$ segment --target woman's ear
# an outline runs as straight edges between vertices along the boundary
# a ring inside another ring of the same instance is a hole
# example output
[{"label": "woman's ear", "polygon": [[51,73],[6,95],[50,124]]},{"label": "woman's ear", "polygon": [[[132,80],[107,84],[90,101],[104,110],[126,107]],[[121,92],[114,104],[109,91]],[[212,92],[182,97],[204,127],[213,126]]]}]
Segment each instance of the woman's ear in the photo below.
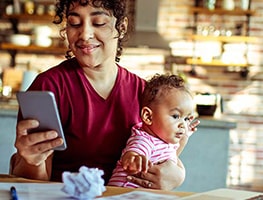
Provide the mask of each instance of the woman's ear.
[{"label": "woman's ear", "polygon": [[120,26],[121,33],[120,38],[123,38],[126,33],[127,33],[128,27],[128,19],[129,18],[125,17],[122,22]]},{"label": "woman's ear", "polygon": [[127,32],[128,28],[128,19],[126,16],[123,20],[122,25],[121,23],[121,28],[124,32],[125,30],[125,34]]},{"label": "woman's ear", "polygon": [[152,123],[152,110],[148,107],[143,107],[141,110],[141,118],[144,123],[148,125],[151,125]]}]

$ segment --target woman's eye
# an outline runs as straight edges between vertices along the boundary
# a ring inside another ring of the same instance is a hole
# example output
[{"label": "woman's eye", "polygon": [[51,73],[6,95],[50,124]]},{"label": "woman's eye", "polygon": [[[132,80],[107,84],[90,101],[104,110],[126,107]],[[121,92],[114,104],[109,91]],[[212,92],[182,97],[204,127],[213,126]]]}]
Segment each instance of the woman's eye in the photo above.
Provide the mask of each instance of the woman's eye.
[{"label": "woman's eye", "polygon": [[81,25],[78,23],[73,23],[75,24],[71,23],[73,24],[69,23],[70,26],[73,27],[79,27]]},{"label": "woman's eye", "polygon": [[106,17],[102,16],[97,16],[99,17],[94,17],[92,20],[92,22],[93,26],[98,27],[100,27],[105,25],[110,22],[108,21],[110,20]]},{"label": "woman's eye", "polygon": [[81,20],[79,19],[80,18],[72,15],[69,15],[67,19],[67,25],[72,26],[72,27],[79,26],[81,24]]},{"label": "woman's eye", "polygon": [[81,23],[77,21],[69,20],[67,24],[68,24],[68,26],[74,27],[78,27],[82,24]]},{"label": "woman's eye", "polygon": [[103,26],[107,23],[93,23],[94,26],[99,27]]}]

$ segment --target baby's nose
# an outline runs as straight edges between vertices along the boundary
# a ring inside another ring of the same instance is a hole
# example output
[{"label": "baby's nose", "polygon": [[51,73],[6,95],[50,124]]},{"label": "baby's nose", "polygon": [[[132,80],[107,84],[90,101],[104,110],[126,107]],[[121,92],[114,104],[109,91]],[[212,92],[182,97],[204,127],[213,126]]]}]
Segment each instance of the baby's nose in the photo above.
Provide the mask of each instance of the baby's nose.
[{"label": "baby's nose", "polygon": [[180,121],[178,125],[179,128],[185,128],[186,126],[184,119],[180,119]]}]

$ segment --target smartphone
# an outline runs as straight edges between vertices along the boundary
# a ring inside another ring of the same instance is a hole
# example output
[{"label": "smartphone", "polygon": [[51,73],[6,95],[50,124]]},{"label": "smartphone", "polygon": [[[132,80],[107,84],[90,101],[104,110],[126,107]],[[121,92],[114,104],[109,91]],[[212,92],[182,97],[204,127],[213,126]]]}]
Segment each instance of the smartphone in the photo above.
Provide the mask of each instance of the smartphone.
[{"label": "smartphone", "polygon": [[39,127],[30,130],[30,132],[37,132],[51,130],[55,130],[58,134],[63,140],[63,144],[60,146],[54,148],[54,150],[65,150],[67,146],[66,143],[63,131],[57,106],[54,94],[52,92],[48,91],[21,91],[16,94],[18,102],[23,118],[24,119],[35,119],[39,121]]}]

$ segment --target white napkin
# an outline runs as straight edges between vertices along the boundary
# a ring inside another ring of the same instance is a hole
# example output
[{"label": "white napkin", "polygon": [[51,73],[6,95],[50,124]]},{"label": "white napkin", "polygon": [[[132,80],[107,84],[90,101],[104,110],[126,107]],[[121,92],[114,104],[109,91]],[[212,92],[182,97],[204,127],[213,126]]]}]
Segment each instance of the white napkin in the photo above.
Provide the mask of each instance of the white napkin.
[{"label": "white napkin", "polygon": [[62,177],[62,181],[63,179],[64,186],[62,189],[62,191],[68,194],[76,199],[85,200],[89,200],[93,199],[97,196],[100,196],[106,189],[104,185],[104,181],[101,176],[105,173],[103,171],[96,168],[88,168],[84,166],[83,166],[79,168],[79,173],[63,172]]}]

